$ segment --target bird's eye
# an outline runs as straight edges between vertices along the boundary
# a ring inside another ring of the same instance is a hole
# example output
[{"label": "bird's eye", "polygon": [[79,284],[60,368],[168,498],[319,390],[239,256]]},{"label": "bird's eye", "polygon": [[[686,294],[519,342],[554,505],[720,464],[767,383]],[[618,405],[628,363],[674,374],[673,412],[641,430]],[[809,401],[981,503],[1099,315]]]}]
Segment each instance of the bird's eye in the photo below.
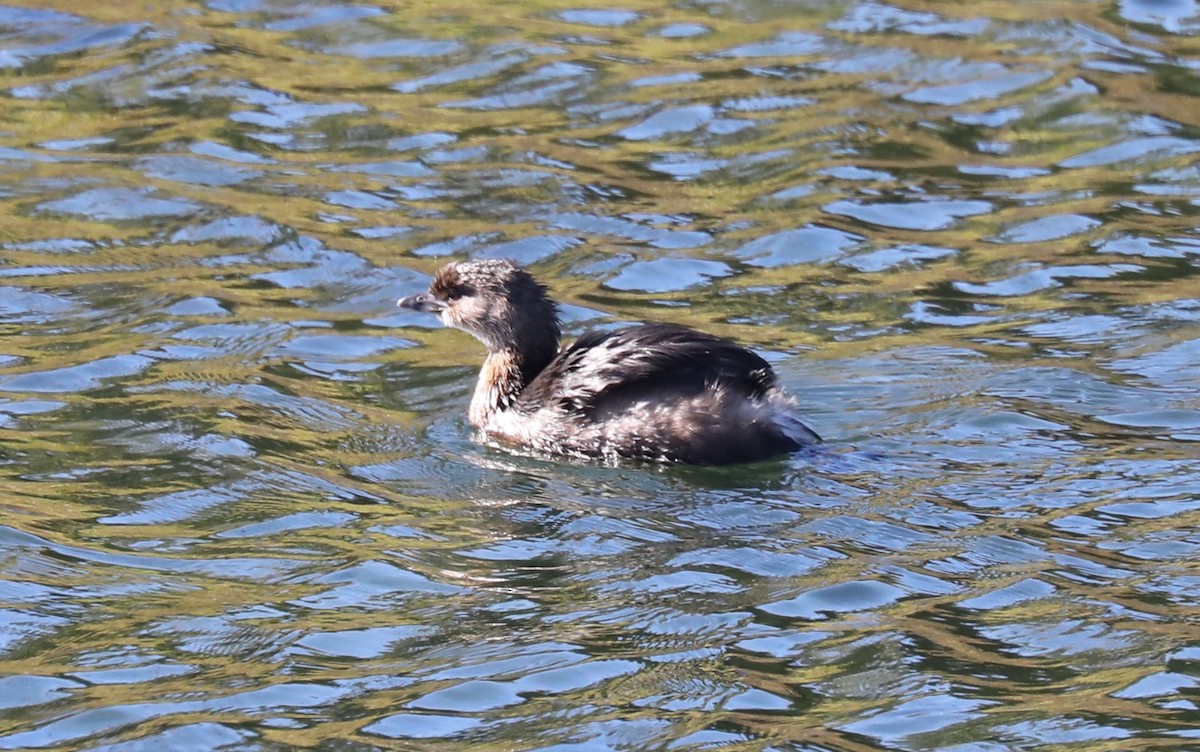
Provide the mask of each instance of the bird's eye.
[{"label": "bird's eye", "polygon": [[468,294],[469,290],[464,286],[460,285],[456,285],[449,288],[446,292],[446,298],[449,300],[456,300],[461,298]]}]

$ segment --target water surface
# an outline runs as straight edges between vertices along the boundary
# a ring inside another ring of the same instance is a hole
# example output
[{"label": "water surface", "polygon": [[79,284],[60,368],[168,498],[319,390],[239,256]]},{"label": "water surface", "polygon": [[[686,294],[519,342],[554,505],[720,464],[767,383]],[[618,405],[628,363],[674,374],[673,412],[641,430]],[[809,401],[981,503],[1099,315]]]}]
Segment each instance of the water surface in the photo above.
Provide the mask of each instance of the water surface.
[{"label": "water surface", "polygon": [[[0,203],[0,749],[89,750],[954,750],[1192,750],[1199,743],[1200,443],[1200,10],[1194,2],[772,2],[413,4],[222,0],[86,6],[57,1],[0,6]],[[473,339],[394,306],[449,259],[504,256],[529,264],[563,303],[568,332],[645,320],[685,323],[745,341],[770,359],[828,445],[793,457],[734,469],[607,467],[526,457],[474,440],[464,410],[482,352]]]}]

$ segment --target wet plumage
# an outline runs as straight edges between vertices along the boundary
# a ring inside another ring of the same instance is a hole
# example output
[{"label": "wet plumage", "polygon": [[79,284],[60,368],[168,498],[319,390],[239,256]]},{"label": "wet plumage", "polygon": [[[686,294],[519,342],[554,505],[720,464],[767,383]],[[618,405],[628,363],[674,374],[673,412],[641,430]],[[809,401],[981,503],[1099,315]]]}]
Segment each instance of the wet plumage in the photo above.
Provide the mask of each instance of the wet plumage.
[{"label": "wet plumage", "polygon": [[665,462],[724,464],[761,459],[797,449],[820,438],[798,419],[795,401],[778,387],[772,367],[757,354],[729,340],[677,325],[651,324],[586,334],[559,351],[558,308],[529,273],[505,259],[451,263],[438,272],[428,292],[398,301],[401,306],[439,314],[446,325],[470,332],[489,349],[469,408],[470,421],[489,437],[551,453],[604,458],[624,457]]}]

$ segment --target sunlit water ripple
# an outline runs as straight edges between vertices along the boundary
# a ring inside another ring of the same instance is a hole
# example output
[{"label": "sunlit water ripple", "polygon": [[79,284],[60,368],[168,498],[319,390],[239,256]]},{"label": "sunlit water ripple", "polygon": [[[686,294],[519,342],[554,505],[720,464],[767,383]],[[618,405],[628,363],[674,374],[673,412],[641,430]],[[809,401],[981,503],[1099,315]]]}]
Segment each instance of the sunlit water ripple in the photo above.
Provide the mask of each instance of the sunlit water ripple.
[{"label": "sunlit water ripple", "polygon": [[[1200,451],[1200,9],[1195,2],[906,3],[630,2],[604,6],[355,3],[241,0],[83,6],[55,0],[0,8],[0,71],[6,107],[0,134],[0,491],[0,748],[83,750],[471,749],[490,750],[1188,750],[1200,745]],[[609,467],[528,457],[477,442],[464,411],[482,353],[473,339],[394,306],[449,258],[499,256],[530,264],[562,301],[569,333],[629,321],[683,322],[748,342],[772,361],[828,444],[794,457],[735,469]]]}]

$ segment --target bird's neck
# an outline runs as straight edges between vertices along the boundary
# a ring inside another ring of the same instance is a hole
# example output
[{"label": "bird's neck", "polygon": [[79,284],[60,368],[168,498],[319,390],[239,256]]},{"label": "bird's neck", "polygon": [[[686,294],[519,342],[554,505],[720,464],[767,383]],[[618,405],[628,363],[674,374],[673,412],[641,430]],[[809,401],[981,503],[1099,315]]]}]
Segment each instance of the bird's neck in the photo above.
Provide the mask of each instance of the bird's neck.
[{"label": "bird's neck", "polygon": [[527,385],[521,366],[521,356],[514,350],[501,350],[489,353],[482,366],[471,402],[468,415],[471,423],[477,427],[485,428],[495,413],[510,408]]},{"label": "bird's neck", "polygon": [[558,345],[556,336],[534,348],[504,348],[489,352],[481,369],[469,409],[469,421],[477,427],[485,428],[496,413],[512,408],[523,391],[549,363],[557,352]]}]

